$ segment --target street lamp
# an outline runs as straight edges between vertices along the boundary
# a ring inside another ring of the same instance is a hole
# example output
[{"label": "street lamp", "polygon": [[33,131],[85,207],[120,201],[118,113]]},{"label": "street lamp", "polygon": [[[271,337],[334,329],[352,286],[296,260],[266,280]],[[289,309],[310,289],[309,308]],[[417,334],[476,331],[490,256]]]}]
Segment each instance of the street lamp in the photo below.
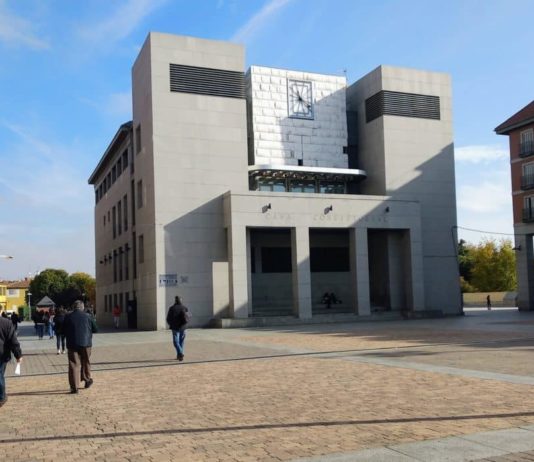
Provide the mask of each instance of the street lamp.
[{"label": "street lamp", "polygon": [[30,309],[31,312],[31,296],[32,296],[31,292],[28,291],[27,293],[28,299],[28,305]]},{"label": "street lamp", "polygon": [[11,259],[15,258],[13,256],[5,255],[0,255],[0,258],[5,259]]}]

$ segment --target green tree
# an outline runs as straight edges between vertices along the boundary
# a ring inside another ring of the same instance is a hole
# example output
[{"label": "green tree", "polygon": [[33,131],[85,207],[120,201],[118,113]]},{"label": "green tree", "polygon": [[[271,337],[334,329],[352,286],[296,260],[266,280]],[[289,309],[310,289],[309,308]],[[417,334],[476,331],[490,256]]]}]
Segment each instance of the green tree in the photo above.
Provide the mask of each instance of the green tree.
[{"label": "green tree", "polygon": [[69,276],[69,285],[75,294],[76,295],[75,299],[80,299],[84,298],[90,301],[94,304],[95,296],[96,280],[90,275],[86,273],[82,272],[75,272]]},{"label": "green tree", "polygon": [[472,282],[471,281],[474,263],[473,258],[473,250],[474,246],[461,239],[458,244],[458,259],[460,275],[464,282],[468,285]]},{"label": "green tree", "polygon": [[36,304],[45,296],[50,297],[57,305],[66,304],[64,300],[64,294],[69,286],[69,277],[66,271],[59,269],[45,269],[38,274],[31,282],[29,288],[32,295],[32,301]]},{"label": "green tree", "polygon": [[488,239],[471,248],[470,253],[472,256],[472,274],[469,283],[484,292],[493,291],[510,291],[515,290],[517,285],[515,267],[515,254],[513,249],[511,240],[505,239],[498,242],[493,239]]}]

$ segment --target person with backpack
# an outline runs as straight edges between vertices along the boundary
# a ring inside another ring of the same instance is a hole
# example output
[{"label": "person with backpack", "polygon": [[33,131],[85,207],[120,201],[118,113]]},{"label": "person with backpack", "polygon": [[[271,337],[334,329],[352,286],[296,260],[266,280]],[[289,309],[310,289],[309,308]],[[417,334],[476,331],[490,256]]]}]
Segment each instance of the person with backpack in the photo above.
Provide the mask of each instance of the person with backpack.
[{"label": "person with backpack", "polygon": [[172,305],[169,309],[166,320],[172,330],[173,344],[176,350],[178,361],[184,361],[184,345],[187,325],[192,317],[189,308],[183,305],[179,296],[176,296],[174,305]]}]

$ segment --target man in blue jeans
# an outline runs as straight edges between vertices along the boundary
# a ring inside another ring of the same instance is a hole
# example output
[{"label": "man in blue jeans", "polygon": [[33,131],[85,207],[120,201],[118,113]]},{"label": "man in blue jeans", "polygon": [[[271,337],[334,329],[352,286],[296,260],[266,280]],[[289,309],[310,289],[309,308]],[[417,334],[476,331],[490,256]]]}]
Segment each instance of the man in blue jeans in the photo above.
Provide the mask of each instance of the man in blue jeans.
[{"label": "man in blue jeans", "polygon": [[182,362],[184,358],[184,345],[187,325],[191,317],[189,309],[183,305],[179,296],[175,296],[175,304],[170,307],[166,318],[167,322],[172,330],[173,339],[173,343],[177,353],[177,359]]},{"label": "man in blue jeans", "polygon": [[0,408],[6,403],[7,399],[5,380],[5,370],[7,364],[11,358],[11,353],[15,356],[17,363],[21,363],[22,355],[20,345],[17,338],[15,328],[9,319],[0,317]]}]

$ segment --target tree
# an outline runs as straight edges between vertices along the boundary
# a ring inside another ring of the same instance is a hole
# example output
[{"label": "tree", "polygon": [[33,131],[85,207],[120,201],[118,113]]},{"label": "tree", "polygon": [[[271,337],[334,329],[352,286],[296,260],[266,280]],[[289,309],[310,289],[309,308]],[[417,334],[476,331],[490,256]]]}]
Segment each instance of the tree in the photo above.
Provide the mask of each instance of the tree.
[{"label": "tree", "polygon": [[458,244],[458,259],[460,275],[463,280],[466,284],[470,284],[471,282],[473,268],[474,264],[473,259],[473,245],[469,244],[465,240],[461,239]]},{"label": "tree", "polygon": [[51,298],[57,305],[70,306],[75,300],[84,298],[94,303],[96,282],[94,278],[87,273],[79,272],[74,273],[69,276],[66,271],[57,269],[47,269],[43,271],[31,281],[29,289],[32,294],[32,299],[36,303],[42,299],[45,295]]},{"label": "tree", "polygon": [[49,296],[57,305],[65,304],[63,298],[65,292],[69,285],[69,279],[68,274],[66,271],[59,269],[45,269],[38,274],[31,282],[29,288],[32,295],[32,299],[36,305],[44,296]]},{"label": "tree", "polygon": [[81,272],[77,272],[69,275],[69,285],[72,290],[77,294],[76,299],[80,299],[84,298],[90,301],[94,304],[95,296],[96,280],[90,275],[86,273]]},{"label": "tree", "polygon": [[505,239],[498,242],[493,239],[488,239],[470,248],[469,252],[473,262],[471,277],[467,282],[474,286],[480,291],[486,292],[491,291],[510,291],[515,290],[517,285],[515,267],[515,254],[513,249],[511,240]]}]

